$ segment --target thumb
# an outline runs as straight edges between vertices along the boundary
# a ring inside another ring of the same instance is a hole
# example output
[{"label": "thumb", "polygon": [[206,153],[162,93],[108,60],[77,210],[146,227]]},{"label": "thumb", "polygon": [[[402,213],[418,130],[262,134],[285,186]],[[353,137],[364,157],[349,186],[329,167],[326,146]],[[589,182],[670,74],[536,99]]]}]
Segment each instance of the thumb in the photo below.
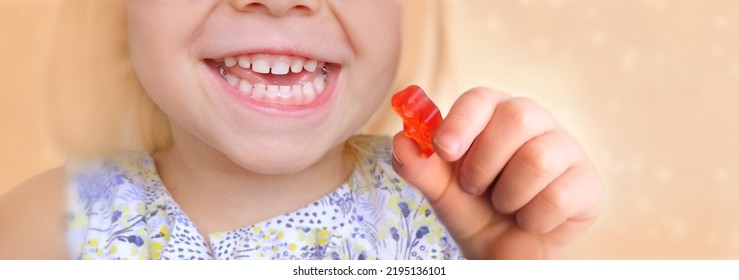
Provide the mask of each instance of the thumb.
[{"label": "thumb", "polygon": [[435,153],[427,158],[423,158],[420,154],[420,147],[413,141],[401,132],[396,134],[393,140],[393,167],[398,174],[411,184],[419,189],[424,195],[428,199],[433,202],[437,200],[441,196],[452,177],[452,165],[444,161]]},{"label": "thumb", "polygon": [[419,148],[414,141],[402,134],[402,132],[395,135],[393,142],[393,167],[398,175],[420,190],[429,201],[437,216],[445,225],[458,242],[464,242],[487,226],[495,221],[494,211],[486,195],[475,196],[463,191],[457,181],[454,163],[444,161],[436,153],[427,158],[421,157]]}]

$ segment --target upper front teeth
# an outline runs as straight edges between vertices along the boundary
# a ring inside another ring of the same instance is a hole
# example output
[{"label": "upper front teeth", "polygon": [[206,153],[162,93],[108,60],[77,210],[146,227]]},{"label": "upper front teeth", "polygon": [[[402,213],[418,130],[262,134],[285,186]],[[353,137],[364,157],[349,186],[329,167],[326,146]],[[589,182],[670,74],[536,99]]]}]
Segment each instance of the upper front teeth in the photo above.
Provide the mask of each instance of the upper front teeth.
[{"label": "upper front teeth", "polygon": [[242,68],[251,70],[257,73],[265,74],[284,75],[290,73],[298,73],[304,70],[310,72],[314,72],[318,69],[321,69],[325,63],[314,60],[307,59],[299,57],[285,56],[261,55],[243,55],[236,57],[227,57],[224,59],[224,63],[227,68],[233,67],[237,65]]},{"label": "upper front teeth", "polygon": [[273,74],[280,75],[284,75],[290,72],[290,65],[285,61],[276,61],[271,68],[271,73]]},{"label": "upper front teeth", "polygon": [[269,63],[266,58],[257,58],[252,61],[252,69],[254,72],[268,74],[266,73],[270,73],[270,67]]}]

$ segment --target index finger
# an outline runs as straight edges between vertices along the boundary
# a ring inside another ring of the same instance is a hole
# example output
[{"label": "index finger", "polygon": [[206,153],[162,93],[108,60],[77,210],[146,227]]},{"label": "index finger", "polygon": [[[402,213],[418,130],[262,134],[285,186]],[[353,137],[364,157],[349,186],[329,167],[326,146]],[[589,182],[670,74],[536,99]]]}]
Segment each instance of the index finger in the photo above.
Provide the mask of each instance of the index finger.
[{"label": "index finger", "polygon": [[496,105],[503,101],[511,98],[509,95],[486,88],[474,88],[464,93],[455,101],[448,114],[437,130],[434,139],[435,150],[444,161],[452,162],[459,160],[470,147],[474,140],[485,128],[491,119],[495,109]]}]

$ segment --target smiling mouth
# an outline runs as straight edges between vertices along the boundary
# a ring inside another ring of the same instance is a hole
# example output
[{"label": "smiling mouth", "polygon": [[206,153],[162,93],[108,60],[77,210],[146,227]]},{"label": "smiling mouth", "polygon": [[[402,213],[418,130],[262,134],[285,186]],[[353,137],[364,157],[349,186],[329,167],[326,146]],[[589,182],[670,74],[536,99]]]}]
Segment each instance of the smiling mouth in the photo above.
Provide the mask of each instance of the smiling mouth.
[{"label": "smiling mouth", "polygon": [[250,54],[223,58],[218,60],[210,60],[206,62],[217,68],[222,78],[243,96],[247,96],[260,102],[295,106],[308,104],[316,100],[326,91],[329,74],[336,69],[339,65],[296,56],[267,54]]}]

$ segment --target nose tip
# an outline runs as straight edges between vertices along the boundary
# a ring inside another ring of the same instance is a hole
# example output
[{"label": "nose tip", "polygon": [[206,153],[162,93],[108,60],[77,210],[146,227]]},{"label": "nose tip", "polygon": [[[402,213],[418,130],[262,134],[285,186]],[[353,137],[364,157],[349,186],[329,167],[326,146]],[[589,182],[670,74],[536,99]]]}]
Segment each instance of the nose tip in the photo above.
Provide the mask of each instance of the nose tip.
[{"label": "nose tip", "polygon": [[301,14],[311,14],[316,12],[321,6],[321,0],[231,0],[231,5],[238,10],[245,12],[264,12],[276,17],[282,17],[292,13]]}]

